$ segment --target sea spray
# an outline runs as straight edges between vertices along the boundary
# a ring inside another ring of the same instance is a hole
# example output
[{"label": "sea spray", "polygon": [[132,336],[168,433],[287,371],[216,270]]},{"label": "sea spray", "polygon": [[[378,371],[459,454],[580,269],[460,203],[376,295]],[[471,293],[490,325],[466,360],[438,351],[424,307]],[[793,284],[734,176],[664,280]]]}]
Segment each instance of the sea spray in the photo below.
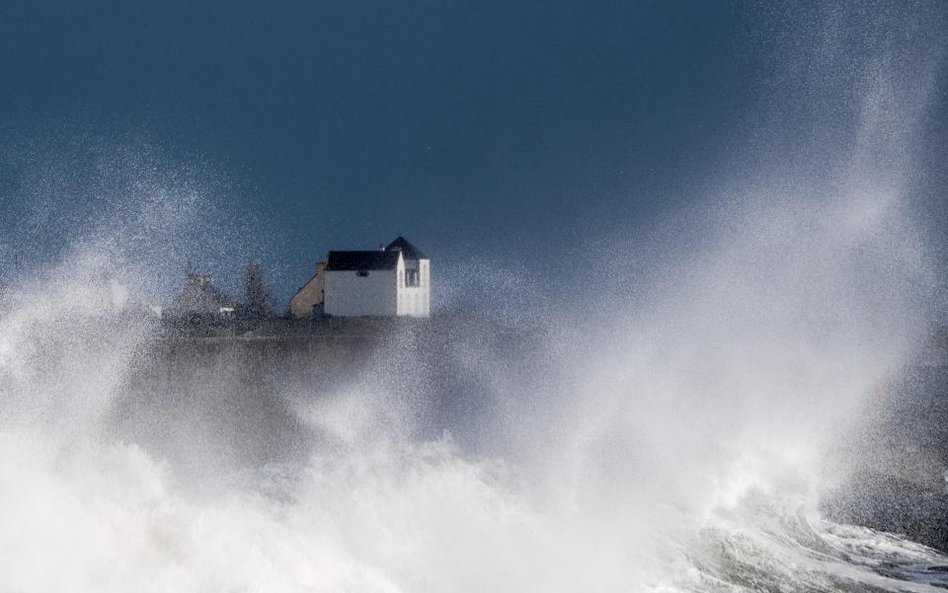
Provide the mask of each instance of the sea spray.
[{"label": "sea spray", "polygon": [[[103,275],[121,262],[79,257],[8,292],[3,320],[3,437],[4,581],[15,590],[126,590],[129,584],[154,591],[283,590],[437,591],[703,588],[720,579],[753,588],[790,577],[776,568],[794,550],[810,567],[798,587],[890,586],[893,578],[916,578],[916,573],[880,575],[875,565],[827,561],[822,550],[837,528],[820,523],[808,499],[818,484],[821,446],[861,398],[900,365],[924,316],[916,293],[901,289],[924,281],[924,266],[904,266],[907,247],[898,241],[908,223],[892,208],[870,232],[842,235],[827,210],[736,209],[740,233],[723,235],[697,266],[678,267],[669,292],[658,286],[634,307],[611,299],[600,306],[620,310],[611,323],[548,320],[543,326],[437,320],[426,326],[409,326],[329,370],[319,356],[284,358],[263,339],[218,343],[163,335],[156,321],[130,312],[133,273]],[[314,384],[319,368],[338,376]],[[184,355],[167,359],[169,339]],[[160,379],[161,393],[141,386]],[[172,439],[153,438],[155,425]]]},{"label": "sea spray", "polygon": [[[116,213],[127,222],[84,225],[55,261],[5,280],[0,332],[0,588],[15,591],[357,591],[920,590],[944,583],[945,557],[901,537],[825,521],[815,505],[827,481],[826,448],[846,425],[857,422],[860,404],[904,364],[927,327],[932,279],[926,245],[903,195],[911,188],[911,147],[937,70],[929,54],[886,52],[843,79],[865,81],[850,133],[819,154],[845,155],[811,176],[798,168],[775,179],[732,179],[669,227],[663,242],[688,245],[677,252],[626,241],[622,249],[635,258],[577,248],[573,256],[603,278],[609,272],[641,283],[634,292],[576,285],[560,306],[531,309],[519,274],[491,269],[501,316],[454,316],[403,326],[358,346],[310,338],[249,335],[217,340],[173,333],[150,313],[155,295],[143,290],[163,249],[143,258],[151,221],[187,214],[156,234],[180,261],[175,236],[192,240],[186,217],[202,215],[192,192],[163,192],[161,184],[127,184],[161,208]],[[828,36],[827,62],[814,61],[818,84],[852,62],[843,39]],[[827,31],[844,31],[851,11],[842,10]],[[630,260],[653,271],[646,277],[621,268]],[[815,94],[801,100],[798,110],[813,115]],[[520,316],[504,306],[513,301],[530,311]]]}]

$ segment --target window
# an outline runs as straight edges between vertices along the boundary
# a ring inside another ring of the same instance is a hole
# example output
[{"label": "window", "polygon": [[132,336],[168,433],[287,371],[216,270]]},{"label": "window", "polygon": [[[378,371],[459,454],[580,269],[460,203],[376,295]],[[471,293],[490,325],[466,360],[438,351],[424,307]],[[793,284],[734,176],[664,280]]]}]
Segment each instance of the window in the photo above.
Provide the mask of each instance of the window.
[{"label": "window", "polygon": [[369,276],[369,272],[366,270],[360,270],[357,272],[357,276],[360,277],[367,277]]},{"label": "window", "polygon": [[415,287],[420,286],[420,276],[418,270],[409,269],[405,271],[406,275],[405,284],[406,287]]}]

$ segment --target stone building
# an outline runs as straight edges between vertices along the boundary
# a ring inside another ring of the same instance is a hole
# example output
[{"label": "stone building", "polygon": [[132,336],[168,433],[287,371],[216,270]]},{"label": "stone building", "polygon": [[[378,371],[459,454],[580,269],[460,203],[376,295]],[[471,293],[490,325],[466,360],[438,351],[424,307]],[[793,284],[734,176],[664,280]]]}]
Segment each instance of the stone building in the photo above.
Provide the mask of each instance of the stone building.
[{"label": "stone building", "polygon": [[326,262],[322,261],[316,264],[316,268],[314,276],[295,293],[290,302],[290,312],[293,317],[300,318],[307,318],[313,316],[318,316],[323,314],[325,278],[324,274],[326,266]]}]

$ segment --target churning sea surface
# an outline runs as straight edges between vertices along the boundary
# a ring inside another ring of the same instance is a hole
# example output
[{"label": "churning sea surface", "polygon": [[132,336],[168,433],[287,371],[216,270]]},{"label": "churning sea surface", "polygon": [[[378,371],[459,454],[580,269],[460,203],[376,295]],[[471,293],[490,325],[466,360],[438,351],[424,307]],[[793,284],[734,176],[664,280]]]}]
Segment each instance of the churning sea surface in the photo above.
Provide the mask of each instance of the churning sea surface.
[{"label": "churning sea surface", "polygon": [[[846,240],[826,239],[821,267],[771,280],[728,282],[765,258],[782,266],[781,237],[769,249],[758,235],[748,250],[733,241],[709,263],[682,272],[690,291],[643,302],[631,311],[584,319],[490,314],[442,315],[429,320],[278,321],[191,328],[156,319],[136,303],[129,273],[93,248],[6,293],[0,324],[0,558],[0,589],[11,591],[704,591],[928,591],[948,586],[948,557],[913,540],[912,530],[887,532],[838,519],[876,494],[872,488],[887,476],[911,485],[903,498],[889,498],[881,510],[898,516],[901,505],[933,496],[924,482],[944,472],[942,446],[892,422],[912,400],[911,390],[890,388],[896,376],[917,364],[925,336],[912,321],[918,302],[902,293],[903,282],[872,286],[869,296],[851,290],[853,267],[865,256],[892,277],[915,272],[884,259],[888,242],[874,248],[875,234],[853,255]],[[815,280],[842,297],[828,307],[805,302]],[[880,332],[879,298],[894,321]],[[923,521],[942,522],[937,504]]]},{"label": "churning sea surface", "polygon": [[[944,373],[943,339],[930,337],[938,311],[939,270],[912,192],[933,176],[913,165],[939,80],[942,33],[915,3],[836,4],[809,33],[787,32],[786,62],[771,82],[777,96],[753,120],[781,117],[810,132],[814,144],[789,156],[749,142],[764,164],[736,168],[753,178],[708,180],[721,190],[651,228],[572,246],[567,259],[577,272],[526,282],[528,270],[481,266],[470,279],[432,255],[433,276],[441,294],[463,297],[476,283],[479,301],[443,302],[431,320],[270,321],[189,327],[154,316],[156,270],[167,268],[189,227],[175,213],[205,214],[202,200],[154,183],[126,183],[139,172],[122,172],[113,208],[100,208],[104,219],[70,233],[53,229],[62,250],[40,262],[36,245],[0,245],[0,254],[21,253],[25,263],[0,279],[0,592],[291,592],[422,593],[684,591],[725,592],[933,591],[948,588],[946,477],[945,381],[914,385],[904,377]],[[60,175],[40,175],[43,196]]]}]

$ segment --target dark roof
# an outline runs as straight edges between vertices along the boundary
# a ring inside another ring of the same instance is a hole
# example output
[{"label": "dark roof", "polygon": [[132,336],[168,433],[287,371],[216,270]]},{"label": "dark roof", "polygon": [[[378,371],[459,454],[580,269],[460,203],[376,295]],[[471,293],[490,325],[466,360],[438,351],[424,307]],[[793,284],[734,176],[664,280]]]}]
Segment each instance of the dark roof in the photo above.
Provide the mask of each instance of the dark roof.
[{"label": "dark roof", "polygon": [[427,259],[427,256],[404,238],[400,236],[386,247],[386,251],[401,251],[405,259],[419,260],[420,259]]},{"label": "dark roof", "polygon": [[399,251],[381,250],[371,251],[329,251],[327,258],[326,271],[332,271],[392,270],[396,268],[399,256]]}]

